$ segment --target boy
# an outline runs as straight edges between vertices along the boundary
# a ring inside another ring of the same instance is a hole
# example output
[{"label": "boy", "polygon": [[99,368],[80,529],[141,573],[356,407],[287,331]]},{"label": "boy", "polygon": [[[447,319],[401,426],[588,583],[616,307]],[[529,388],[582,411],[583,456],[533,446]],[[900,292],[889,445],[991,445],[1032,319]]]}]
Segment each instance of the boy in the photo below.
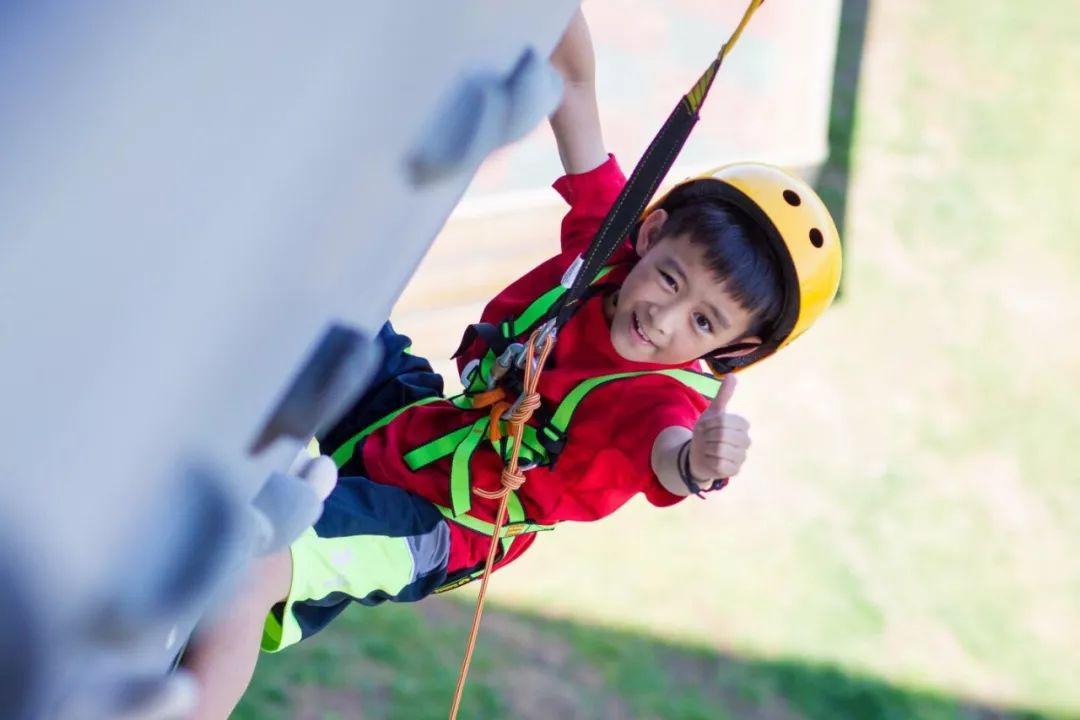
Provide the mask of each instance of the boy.
[{"label": "boy", "polygon": [[[562,329],[538,388],[546,415],[535,423],[531,455],[536,464],[512,499],[510,524],[495,568],[518,558],[541,531],[565,520],[590,521],[609,515],[639,492],[655,506],[674,505],[688,494],[721,488],[742,467],[750,442],[748,421],[725,410],[736,383],[729,373],[712,403],[701,395],[702,376],[678,372],[698,369],[703,358],[715,372],[726,373],[767,356],[802,332],[831,301],[839,279],[839,240],[826,210],[809,186],[772,168],[745,164],[677,187],[646,213],[579,310]],[[408,340],[386,325],[380,336],[387,358],[369,391],[319,442],[338,464],[342,477],[326,501],[323,517],[286,552],[259,560],[248,584],[212,630],[195,639],[185,664],[196,674],[203,691],[198,717],[221,718],[232,708],[250,679],[259,647],[273,652],[317,632],[351,602],[411,601],[470,581],[484,564],[498,502],[479,493],[499,490],[503,444],[491,432],[488,408],[442,397],[442,381],[424,360],[407,353]],[[566,81],[564,100],[550,120],[566,174],[554,187],[571,206],[561,226],[562,252],[513,283],[487,305],[482,321],[528,325],[526,308],[554,286],[588,244],[626,181],[615,160],[604,151],[595,96],[593,54],[587,28],[579,10],[551,59]],[[486,346],[468,334],[457,356],[464,381],[482,388],[491,371],[477,363]],[[569,396],[578,397],[560,426],[554,419]],[[616,375],[587,392],[580,392],[596,378]]]}]

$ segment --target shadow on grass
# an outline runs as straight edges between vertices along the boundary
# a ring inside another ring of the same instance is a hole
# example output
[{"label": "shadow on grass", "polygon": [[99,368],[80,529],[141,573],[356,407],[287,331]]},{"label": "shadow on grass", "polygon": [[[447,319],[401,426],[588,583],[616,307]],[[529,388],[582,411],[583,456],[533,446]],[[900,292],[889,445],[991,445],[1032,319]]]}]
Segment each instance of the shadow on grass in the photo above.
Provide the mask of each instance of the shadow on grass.
[{"label": "shadow on grass", "polygon": [[[801,661],[745,659],[712,651],[687,647],[637,633],[539,617],[494,607],[488,608],[462,711],[462,718],[548,718],[714,720],[745,717],[753,720],[919,718],[1063,718],[1071,716],[994,705],[894,685],[834,666]],[[417,606],[353,607],[321,635],[275,656],[263,656],[249,693],[233,717],[239,720],[289,718],[307,720],[341,718],[421,720],[446,717],[472,608],[465,603],[438,597]]]}]

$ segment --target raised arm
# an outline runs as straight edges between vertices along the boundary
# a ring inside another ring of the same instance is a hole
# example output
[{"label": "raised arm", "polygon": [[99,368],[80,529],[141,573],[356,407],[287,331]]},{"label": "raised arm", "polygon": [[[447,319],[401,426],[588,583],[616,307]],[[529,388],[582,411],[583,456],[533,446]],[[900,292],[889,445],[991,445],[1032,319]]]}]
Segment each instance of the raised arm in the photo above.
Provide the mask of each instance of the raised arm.
[{"label": "raised arm", "polygon": [[565,88],[562,102],[549,120],[554,133],[563,167],[567,174],[576,174],[590,171],[608,160],[602,137],[595,87],[595,60],[590,34],[580,7],[571,20],[560,42],[552,54],[551,62],[564,78]]}]

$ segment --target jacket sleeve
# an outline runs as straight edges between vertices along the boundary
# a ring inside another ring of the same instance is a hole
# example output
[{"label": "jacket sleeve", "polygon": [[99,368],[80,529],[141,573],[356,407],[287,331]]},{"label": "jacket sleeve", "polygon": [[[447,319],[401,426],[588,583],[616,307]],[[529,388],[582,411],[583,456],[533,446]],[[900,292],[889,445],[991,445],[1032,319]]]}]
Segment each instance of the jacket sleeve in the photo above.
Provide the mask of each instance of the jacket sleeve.
[{"label": "jacket sleeve", "polygon": [[626,179],[614,156],[609,153],[607,161],[585,173],[565,175],[557,180],[552,186],[571,207],[561,222],[561,247],[563,251],[582,252],[592,240],[625,184]]}]

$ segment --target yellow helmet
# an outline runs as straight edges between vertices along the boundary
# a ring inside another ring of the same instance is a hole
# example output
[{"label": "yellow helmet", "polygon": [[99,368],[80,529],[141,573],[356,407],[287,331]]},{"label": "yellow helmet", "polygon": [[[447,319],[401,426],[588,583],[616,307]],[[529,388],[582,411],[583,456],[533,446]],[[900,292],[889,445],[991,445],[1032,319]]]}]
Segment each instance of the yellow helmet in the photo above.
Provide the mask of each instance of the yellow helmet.
[{"label": "yellow helmet", "polygon": [[784,290],[781,314],[770,334],[756,350],[739,358],[705,358],[716,373],[723,373],[745,368],[788,344],[805,331],[830,305],[838,289],[842,266],[840,238],[830,213],[816,192],[803,180],[774,166],[760,163],[742,162],[723,166],[681,183],[651,205],[645,214],[663,206],[676,189],[692,182],[712,179],[707,196],[727,201],[745,213],[763,233],[777,262]]}]

